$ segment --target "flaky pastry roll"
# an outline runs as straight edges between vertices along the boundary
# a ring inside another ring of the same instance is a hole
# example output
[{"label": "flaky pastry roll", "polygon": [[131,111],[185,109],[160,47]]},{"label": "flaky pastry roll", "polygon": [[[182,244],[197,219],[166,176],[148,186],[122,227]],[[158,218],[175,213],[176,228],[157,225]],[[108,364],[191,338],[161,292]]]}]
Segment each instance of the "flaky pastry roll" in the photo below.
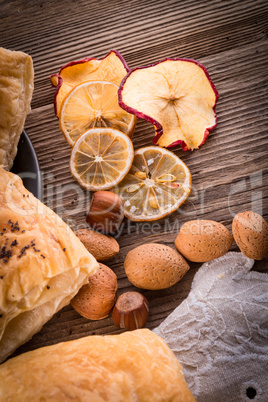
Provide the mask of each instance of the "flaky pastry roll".
[{"label": "flaky pastry roll", "polygon": [[27,115],[29,111],[34,87],[34,71],[32,58],[26,53],[19,51],[12,51],[0,47],[0,165],[8,170],[12,167],[14,159],[17,153],[17,147],[24,125]]},{"label": "flaky pastry roll", "polygon": [[25,189],[19,176],[15,175],[0,168],[0,362],[8,356],[19,346],[31,338],[56,312],[69,303],[71,299],[87,281],[89,276],[95,273],[98,267],[98,263],[62,219]]},{"label": "flaky pastry roll", "polygon": [[1,402],[12,401],[51,401],[64,401],[99,402],[103,401],[116,402],[191,402],[195,401],[185,381],[181,366],[163,339],[147,329],[142,329],[117,335],[91,336],[38,349],[21,355],[9,360],[0,366],[0,398]]}]

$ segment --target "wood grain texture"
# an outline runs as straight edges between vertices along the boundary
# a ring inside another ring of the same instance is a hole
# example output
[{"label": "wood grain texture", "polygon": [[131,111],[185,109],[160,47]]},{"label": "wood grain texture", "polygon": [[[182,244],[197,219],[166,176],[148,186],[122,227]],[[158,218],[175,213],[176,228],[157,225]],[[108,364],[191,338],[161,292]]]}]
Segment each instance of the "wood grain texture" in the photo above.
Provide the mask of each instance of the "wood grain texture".
[{"label": "wood grain texture", "polygon": [[[74,228],[85,227],[85,215],[90,202],[90,194],[83,191],[73,179],[68,168],[70,149],[60,132],[53,108],[54,89],[50,83],[50,75],[57,72],[67,62],[91,56],[103,58],[112,48],[120,51],[131,68],[149,64],[167,57],[183,57],[196,59],[206,67],[220,95],[217,106],[218,124],[200,150],[185,153],[178,147],[173,150],[188,166],[192,174],[193,188],[191,196],[183,206],[169,217],[151,224],[136,223],[124,220],[118,238],[121,249],[119,254],[107,263],[118,275],[119,293],[135,289],[126,278],[123,266],[124,259],[128,251],[141,244],[149,242],[161,242],[173,247],[179,227],[188,220],[197,218],[217,220],[231,229],[232,218],[237,212],[252,209],[267,217],[268,180],[267,175],[267,140],[268,44],[267,37],[268,3],[261,0],[188,0],[182,1],[110,0],[44,1],[0,0],[0,29],[1,47],[28,52],[33,57],[35,70],[35,87],[31,111],[27,119],[25,128],[33,143],[38,157],[43,178],[43,201],[59,214]],[[68,305],[53,317],[33,339],[17,350],[16,354],[39,347],[92,334],[121,333],[113,324],[111,317],[100,321],[89,321],[80,316]],[[179,283],[168,289],[157,291],[141,291],[150,302],[150,314],[147,328],[154,328],[188,295],[193,277],[201,264],[191,264],[191,269]],[[139,119],[133,139],[134,148],[152,144],[155,129],[148,123]],[[256,263],[255,269],[268,272],[267,260]],[[238,250],[234,243],[232,250]]]}]

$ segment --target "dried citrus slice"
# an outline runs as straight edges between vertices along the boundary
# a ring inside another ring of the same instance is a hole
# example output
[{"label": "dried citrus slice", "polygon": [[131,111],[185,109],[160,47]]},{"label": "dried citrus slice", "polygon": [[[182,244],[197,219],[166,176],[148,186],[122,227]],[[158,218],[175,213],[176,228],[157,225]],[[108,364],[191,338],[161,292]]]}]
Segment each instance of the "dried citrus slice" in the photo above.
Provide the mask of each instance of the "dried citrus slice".
[{"label": "dried citrus slice", "polygon": [[196,149],[205,142],[209,133],[216,125],[215,105],[218,98],[218,93],[209,76],[204,66],[193,60],[183,59],[166,59],[158,63],[130,71],[121,83],[119,91],[119,105],[127,111],[154,124],[156,132],[156,136],[153,142],[163,147],[170,147],[180,144],[184,150],[191,150]]},{"label": "dried citrus slice", "polygon": [[133,163],[131,169],[124,179],[122,180],[114,191],[121,196],[124,201],[125,215],[128,218],[135,221],[151,221],[159,219],[169,214],[177,209],[181,204],[185,202],[191,191],[191,175],[187,166],[172,152],[156,146],[148,146],[135,151]]},{"label": "dried citrus slice", "polygon": [[72,146],[80,135],[91,128],[98,127],[108,127],[116,129],[126,134],[131,138],[135,128],[136,118],[134,115],[128,113],[119,106],[118,101],[118,85],[105,81],[89,81],[75,87],[69,94],[64,101],[61,110],[59,120],[59,125],[68,143]]},{"label": "dried citrus slice", "polygon": [[119,183],[129,171],[134,157],[134,151],[132,143],[128,136],[118,130],[107,128],[95,128],[87,131],[79,137],[72,149],[70,160],[70,170],[73,176],[83,188],[94,191],[110,189]]},{"label": "dried citrus slice", "polygon": [[112,82],[119,85],[129,69],[123,57],[119,52],[112,50],[109,54],[102,59],[90,58],[86,58],[82,60],[71,62],[61,68],[59,74],[52,74],[51,79],[52,85],[57,87],[54,100],[55,114],[59,117],[61,107],[63,102],[66,97],[75,86],[87,81],[95,81],[99,80]]}]

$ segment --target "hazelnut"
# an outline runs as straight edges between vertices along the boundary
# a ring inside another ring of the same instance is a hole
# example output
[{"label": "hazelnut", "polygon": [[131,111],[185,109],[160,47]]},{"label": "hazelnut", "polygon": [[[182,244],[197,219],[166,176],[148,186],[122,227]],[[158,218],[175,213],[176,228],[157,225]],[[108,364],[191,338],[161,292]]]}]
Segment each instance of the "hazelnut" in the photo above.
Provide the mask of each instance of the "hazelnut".
[{"label": "hazelnut", "polygon": [[119,227],[124,217],[124,210],[123,201],[121,197],[114,193],[109,191],[96,191],[93,195],[90,207],[86,219],[87,223],[94,229],[101,232],[106,233],[112,233],[116,231]]},{"label": "hazelnut", "polygon": [[116,293],[118,288],[117,283],[117,278],[114,272],[110,268],[105,265],[100,263],[99,268],[95,274],[90,277],[88,283],[81,288],[77,294],[71,301],[72,306],[79,314],[88,319],[95,320],[99,320],[107,317],[114,305],[116,298]]},{"label": "hazelnut", "polygon": [[146,298],[141,294],[137,292],[127,292],[120,295],[117,300],[113,310],[112,315],[113,321],[115,326],[129,330],[133,330],[141,328],[145,325],[148,319],[149,308],[149,304]]}]

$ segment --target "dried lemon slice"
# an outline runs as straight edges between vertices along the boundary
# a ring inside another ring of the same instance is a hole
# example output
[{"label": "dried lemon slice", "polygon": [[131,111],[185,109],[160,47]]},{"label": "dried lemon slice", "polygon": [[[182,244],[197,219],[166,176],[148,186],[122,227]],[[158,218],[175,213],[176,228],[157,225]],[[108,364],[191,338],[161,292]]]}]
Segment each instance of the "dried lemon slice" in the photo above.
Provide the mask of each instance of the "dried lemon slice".
[{"label": "dried lemon slice", "polygon": [[187,166],[172,152],[156,146],[148,146],[135,151],[133,163],[130,171],[117,187],[114,191],[121,196],[124,201],[125,216],[134,221],[151,221],[159,219],[173,212],[186,200],[190,193],[191,189],[191,175]]},{"label": "dried lemon slice", "polygon": [[118,91],[119,87],[116,84],[104,81],[90,81],[79,85],[72,90],[63,103],[60,114],[59,121],[59,125],[68,143],[72,146],[80,135],[91,128],[98,127],[105,127],[117,129],[131,137],[135,127],[136,117],[128,113],[119,106],[118,101]]},{"label": "dried lemon slice", "polygon": [[83,188],[94,191],[110,189],[119,183],[129,171],[134,157],[134,151],[132,143],[128,136],[118,130],[107,128],[95,128],[89,130],[80,136],[72,149],[70,161],[70,170],[73,176]]},{"label": "dried lemon slice", "polygon": [[71,62],[61,68],[59,74],[53,74],[51,77],[51,81],[52,85],[57,87],[54,100],[55,113],[59,118],[60,110],[64,100],[73,88],[82,83],[89,81],[99,81],[99,80],[111,82],[119,85],[126,74],[129,70],[127,65],[122,55],[118,51],[112,50],[102,59],[97,59],[93,57]]}]

